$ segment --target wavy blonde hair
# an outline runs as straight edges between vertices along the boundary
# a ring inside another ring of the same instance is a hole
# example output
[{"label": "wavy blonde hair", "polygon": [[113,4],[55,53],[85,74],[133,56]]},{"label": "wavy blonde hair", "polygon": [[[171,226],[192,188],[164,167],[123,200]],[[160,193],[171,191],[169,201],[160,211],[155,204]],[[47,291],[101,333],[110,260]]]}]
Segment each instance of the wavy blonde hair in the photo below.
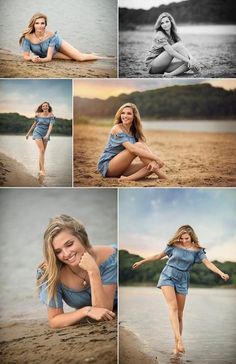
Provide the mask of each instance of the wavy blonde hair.
[{"label": "wavy blonde hair", "polygon": [[54,251],[52,243],[54,238],[62,231],[69,230],[74,236],[78,238],[81,243],[87,251],[91,252],[92,247],[89,241],[87,233],[82,223],[76,219],[70,216],[64,214],[51,219],[44,234],[44,242],[43,249],[44,261],[37,267],[43,272],[37,279],[36,284],[38,291],[46,282],[46,286],[48,295],[48,304],[52,298],[56,301],[56,304],[58,304],[56,295],[57,285],[59,281],[60,270],[65,264],[60,261],[57,257]]},{"label": "wavy blonde hair", "polygon": [[138,109],[136,105],[132,103],[125,103],[119,108],[115,115],[114,121],[114,125],[121,124],[122,124],[121,117],[121,115],[124,109],[125,108],[129,107],[130,108],[133,110],[134,118],[132,123],[131,130],[132,134],[137,140],[140,139],[143,141],[147,140],[146,139],[143,133],[140,114]]},{"label": "wavy blonde hair", "polygon": [[49,107],[48,111],[51,112],[52,112],[52,108],[49,102],[46,101],[42,103],[37,107],[36,112],[37,113],[43,112],[42,105],[44,104],[48,104],[48,109]]},{"label": "wavy blonde hair", "polygon": [[173,245],[178,244],[180,243],[180,239],[183,234],[189,234],[191,238],[191,242],[195,245],[193,246],[197,248],[202,248],[202,247],[199,242],[198,238],[193,228],[189,225],[185,225],[181,226],[170,240],[169,239],[168,245]]},{"label": "wavy blonde hair", "polygon": [[169,35],[162,29],[161,24],[161,22],[164,17],[166,17],[170,20],[171,24],[171,29],[170,34],[171,32],[171,37],[173,38],[174,42],[177,42],[181,40],[177,32],[177,27],[175,21],[173,17],[170,13],[166,12],[162,12],[164,13],[161,13],[156,22],[154,26],[154,28],[156,32],[160,31],[167,35]]},{"label": "wavy blonde hair", "polygon": [[41,13],[37,13],[33,15],[29,22],[28,26],[23,32],[19,40],[19,44],[21,45],[25,36],[25,35],[34,33],[35,29],[34,26],[37,19],[41,18],[45,19],[45,24],[47,27],[47,16],[45,14]]}]

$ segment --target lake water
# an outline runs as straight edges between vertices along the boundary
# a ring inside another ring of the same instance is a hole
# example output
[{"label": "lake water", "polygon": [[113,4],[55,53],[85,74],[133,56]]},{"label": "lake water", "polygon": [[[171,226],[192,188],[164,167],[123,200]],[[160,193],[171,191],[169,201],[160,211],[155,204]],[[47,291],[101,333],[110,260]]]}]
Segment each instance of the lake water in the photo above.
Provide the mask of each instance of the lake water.
[{"label": "lake water", "polygon": [[231,364],[235,363],[236,351],[236,317],[235,312],[236,290],[224,289],[206,289],[194,288],[190,289],[187,297],[184,318],[184,340],[186,352],[179,360],[175,361],[171,353],[174,346],[173,336],[168,316],[167,306],[160,290],[154,287],[121,287],[119,293],[120,301],[120,319],[121,325],[134,332],[142,342],[144,351],[157,357],[159,364],[184,364],[188,363],[197,364]]},{"label": "lake water", "polygon": [[64,189],[60,188],[42,189],[0,189],[0,216],[1,214],[0,227],[1,232],[0,241],[0,288],[1,292],[0,313],[0,320],[4,321],[21,319],[46,318],[46,310],[45,306],[39,303],[37,296],[34,297],[36,268],[42,259],[43,234],[50,218],[63,213],[73,216],[81,220],[86,228],[91,244],[110,245],[117,243],[117,193],[116,189]]},{"label": "lake water", "polygon": [[201,120],[180,121],[172,120],[161,120],[157,121],[143,121],[142,123],[145,130],[171,130],[178,131],[201,132],[219,132],[232,133],[236,133],[236,121],[232,120],[217,121]]},{"label": "lake water", "polygon": [[83,52],[95,52],[106,55],[116,56],[117,40],[117,0],[71,0],[63,1],[53,0],[47,1],[33,0],[25,0],[22,2],[18,0],[0,1],[0,11],[1,15],[0,26],[0,48],[7,49],[14,53],[21,53],[20,48],[18,44],[18,40],[23,30],[27,28],[30,19],[34,13],[41,12],[48,16],[48,29],[53,31],[57,30],[61,37]]},{"label": "lake water", "polygon": [[[46,176],[43,181],[43,186],[48,187],[72,187],[72,138],[67,136],[56,136],[52,135],[47,147],[45,160]],[[34,140],[30,137],[27,141],[24,135],[0,135],[0,151],[13,158],[24,165],[30,174],[37,177],[38,171],[38,149]]]}]

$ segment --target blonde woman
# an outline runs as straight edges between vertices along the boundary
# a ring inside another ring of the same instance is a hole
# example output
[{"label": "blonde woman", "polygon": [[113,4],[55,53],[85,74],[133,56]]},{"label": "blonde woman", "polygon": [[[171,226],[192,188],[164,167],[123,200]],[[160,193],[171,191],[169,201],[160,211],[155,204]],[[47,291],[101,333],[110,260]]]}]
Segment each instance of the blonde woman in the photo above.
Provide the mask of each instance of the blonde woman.
[{"label": "blonde woman", "polygon": [[[22,34],[19,40],[19,44],[23,47],[23,56],[24,60],[29,61],[36,63],[40,63],[49,62],[53,59],[73,60],[78,61],[88,61],[107,58],[92,54],[85,54],[80,52],[67,42],[62,39],[57,33],[47,30],[47,16],[41,13],[36,13],[31,18],[27,28]],[[31,57],[31,51],[34,54]]]},{"label": "blonde woman", "polygon": [[[109,136],[107,144],[98,162],[98,169],[101,173],[103,177],[119,177],[121,181],[126,180],[131,181],[135,181],[148,176],[154,172],[159,178],[166,178],[165,174],[160,171],[164,164],[148,147],[145,142],[145,137],[143,133],[140,115],[136,105],[131,103],[126,103],[119,108],[115,116],[114,125]],[[139,163],[133,163],[136,157],[139,157]]]},{"label": "blonde woman", "polygon": [[201,247],[199,243],[198,238],[192,227],[188,225],[184,225],[179,228],[173,237],[169,242],[165,250],[158,254],[140,261],[133,264],[133,269],[136,269],[145,263],[161,259],[168,255],[169,258],[161,274],[157,285],[162,291],[169,309],[169,315],[175,339],[175,353],[183,353],[185,350],[182,338],[183,326],[183,313],[185,304],[186,296],[188,292],[189,282],[189,272],[193,264],[202,262],[207,268],[220,276],[223,280],[227,281],[229,278],[228,274],[224,273],[211,262],[207,259],[204,248]]},{"label": "blonde woman", "polygon": [[[117,275],[117,252],[113,247],[107,246],[91,246],[85,228],[78,220],[66,215],[61,215],[51,219],[44,235],[44,261],[39,267],[37,273],[37,286],[39,290],[40,301],[47,306],[49,324],[51,328],[60,328],[75,324],[86,317],[96,320],[111,320],[115,318],[113,308],[116,303]],[[64,313],[63,306],[63,302],[74,308],[74,312]]]},{"label": "blonde woman", "polygon": [[163,77],[173,77],[184,73],[189,70],[193,70],[195,72],[199,71],[199,66],[198,64],[191,55],[187,48],[184,46],[177,32],[177,29],[174,18],[168,13],[164,11],[158,18],[154,27],[155,31],[153,42],[151,49],[148,53],[146,59],[146,65],[150,74],[163,74]]}]

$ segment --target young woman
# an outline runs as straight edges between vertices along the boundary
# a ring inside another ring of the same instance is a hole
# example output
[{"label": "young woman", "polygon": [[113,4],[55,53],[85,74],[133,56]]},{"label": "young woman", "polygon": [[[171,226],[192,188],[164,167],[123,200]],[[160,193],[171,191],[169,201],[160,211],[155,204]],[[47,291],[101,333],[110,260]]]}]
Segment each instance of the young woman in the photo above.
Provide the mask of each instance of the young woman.
[{"label": "young woman", "polygon": [[[23,33],[19,40],[19,44],[23,47],[23,58],[27,61],[31,61],[36,63],[49,62],[53,59],[73,60],[78,61],[87,61],[107,58],[92,54],[85,54],[80,52],[72,46],[67,42],[61,39],[57,32],[54,32],[47,30],[47,16],[41,13],[36,13],[31,18],[27,29]],[[31,56],[31,51],[35,55]]]},{"label": "young woman", "polygon": [[28,139],[32,131],[33,131],[32,137],[35,141],[39,151],[39,176],[45,176],[45,155],[47,144],[50,139],[50,135],[55,121],[55,118],[52,112],[52,108],[48,101],[40,104],[37,109],[34,123],[31,126],[27,134],[26,135],[26,139]]},{"label": "young woman", "polygon": [[[114,126],[111,130],[107,144],[98,162],[98,169],[101,173],[103,177],[119,177],[121,181],[123,180],[134,181],[148,176],[154,172],[159,178],[166,178],[165,174],[160,171],[164,164],[148,147],[145,142],[145,138],[142,130],[141,119],[136,105],[131,103],[126,103],[119,108],[115,116]],[[139,163],[132,163],[136,157],[139,157],[140,161]]]},{"label": "young woman", "polygon": [[194,263],[202,263],[209,269],[220,276],[223,280],[227,281],[229,278],[228,274],[224,273],[208,260],[205,254],[205,250],[200,245],[197,236],[192,227],[188,225],[184,225],[179,228],[173,237],[169,242],[165,250],[158,254],[133,264],[133,269],[137,268],[143,264],[152,261],[159,260],[167,255],[169,258],[160,276],[157,287],[161,288],[168,306],[170,319],[175,339],[175,353],[182,353],[185,351],[182,338],[183,324],[183,314],[186,296],[188,292],[189,280],[189,272]]},{"label": "young woman", "polygon": [[[89,241],[87,233],[83,225],[77,220],[67,215],[62,215],[52,218],[44,234],[44,261],[39,267],[37,273],[37,286],[39,290],[40,301],[47,305],[49,326],[53,328],[65,327],[74,324],[87,317],[97,320],[111,320],[115,318],[113,307],[116,302],[117,276],[117,252],[113,247],[105,246],[96,246],[92,247]],[[76,310],[69,313],[64,313],[63,308],[63,301]]]},{"label": "young woman", "polygon": [[[175,22],[173,17],[169,13],[163,12],[158,18],[154,27],[155,31],[155,35],[153,40],[153,44],[151,49],[148,53],[146,59],[146,65],[150,74],[163,74],[163,77],[173,77],[182,74],[188,70],[192,70],[195,72],[199,71],[199,66],[185,46],[183,44],[178,34]],[[173,61],[175,57],[177,60]]]}]

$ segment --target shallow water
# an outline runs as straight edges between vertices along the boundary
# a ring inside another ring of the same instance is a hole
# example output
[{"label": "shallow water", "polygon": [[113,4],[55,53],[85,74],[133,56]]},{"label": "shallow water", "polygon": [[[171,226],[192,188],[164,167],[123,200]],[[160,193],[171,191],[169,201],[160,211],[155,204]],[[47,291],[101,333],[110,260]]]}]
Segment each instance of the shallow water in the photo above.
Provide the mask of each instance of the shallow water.
[{"label": "shallow water", "polygon": [[168,364],[172,363],[187,364],[185,363],[202,364],[231,364],[235,363],[236,351],[235,343],[236,339],[236,317],[234,308],[236,296],[236,290],[224,289],[202,289],[196,288],[190,289],[186,302],[184,321],[184,340],[186,353],[179,358],[174,357],[171,353],[174,346],[173,337],[169,321],[167,307],[160,289],[153,287],[120,287],[120,319],[121,325],[131,330],[136,334],[143,344],[143,349],[148,353],[156,356],[158,360],[158,364]]},{"label": "shallow water", "polygon": [[[49,187],[72,187],[72,138],[65,136],[54,136],[52,135],[46,149],[45,160],[46,176],[42,182],[42,186]],[[25,166],[29,173],[36,177],[38,173],[38,149],[34,140],[30,137],[27,141],[24,135],[0,135],[0,150],[10,157],[12,157]]]},{"label": "shallow water", "polygon": [[[179,33],[183,42],[190,52],[201,64],[201,72],[196,76],[199,78],[215,77],[219,78],[224,77],[236,77],[236,26],[220,25],[206,25],[202,26],[198,25],[187,25],[183,26],[179,26]],[[153,32],[152,27],[138,27],[135,31],[121,31],[119,36],[120,48],[120,77],[160,77],[160,75],[152,75],[148,74],[145,64],[146,55],[152,44]],[[186,73],[180,77],[195,77]]]},{"label": "shallow water", "polygon": [[21,53],[18,40],[23,30],[27,28],[29,21],[33,14],[40,11],[48,16],[48,29],[53,31],[57,30],[60,36],[82,52],[95,52],[106,55],[116,56],[117,38],[116,30],[117,30],[117,0],[72,0],[64,1],[52,0],[43,2],[39,0],[32,1],[28,0],[20,1],[18,0],[0,1],[0,11],[1,15],[0,26],[0,48],[9,50],[14,53]]}]

